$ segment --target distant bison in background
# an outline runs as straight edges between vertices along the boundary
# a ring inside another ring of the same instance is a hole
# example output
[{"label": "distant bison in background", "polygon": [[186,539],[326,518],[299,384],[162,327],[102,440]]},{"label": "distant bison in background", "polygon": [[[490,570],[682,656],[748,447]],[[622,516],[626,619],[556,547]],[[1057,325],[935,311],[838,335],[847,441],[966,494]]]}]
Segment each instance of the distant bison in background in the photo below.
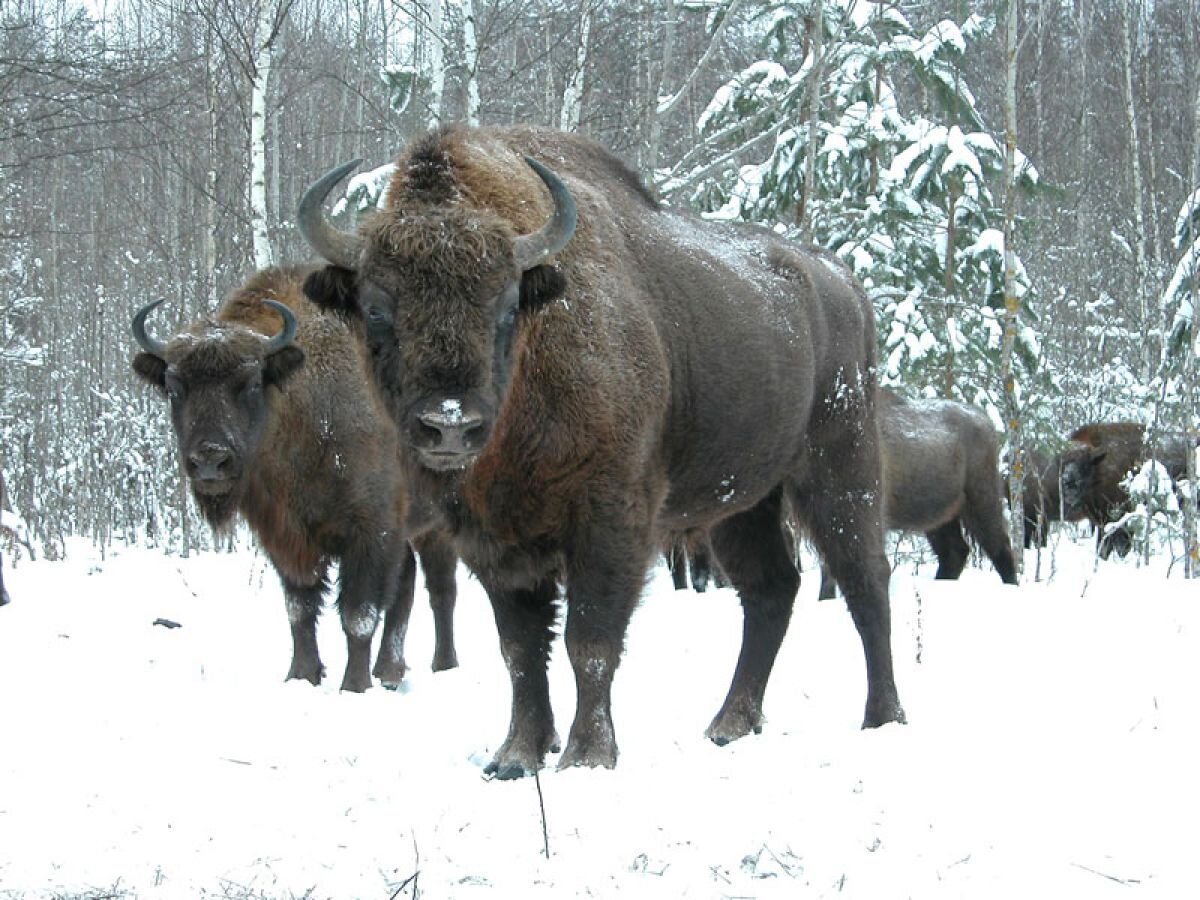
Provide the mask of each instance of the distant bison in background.
[{"label": "distant bison in background", "polygon": [[[985,413],[972,405],[949,400],[908,400],[887,389],[881,389],[877,400],[886,491],[883,520],[889,530],[924,532],[939,562],[937,579],[958,579],[970,554],[963,530],[981,546],[1005,584],[1017,584],[1016,568],[1004,517],[996,431]],[[834,597],[835,583],[822,563],[821,600]]]},{"label": "distant bison in background", "polygon": [[[1027,550],[1035,546],[1046,547],[1050,523],[1064,519],[1060,486],[1061,458],[1058,454],[1050,455],[1038,450],[1026,450],[1024,454],[1024,475],[1022,499],[1024,523],[1024,545]],[[1010,501],[1008,480],[1004,481],[1005,498]]]},{"label": "distant bison in background", "polygon": [[[147,335],[145,319],[161,300],[144,307],[133,317],[132,332],[143,350],[133,360],[134,373],[168,398],[182,466],[200,510],[215,531],[228,529],[239,511],[245,518],[282,580],[293,637],[293,658],[287,677],[320,683],[324,670],[316,645],[316,624],[331,562],[340,560],[338,605],[349,652],[341,689],[360,692],[371,686],[370,653],[379,615],[387,612],[374,674],[386,685],[397,685],[404,676],[403,642],[413,599],[415,560],[405,538],[406,499],[402,484],[396,430],[369,384],[365,360],[344,321],[320,313],[304,296],[301,286],[308,269],[272,268],[257,272],[227,298],[215,317],[198,320],[167,342]],[[432,533],[419,541],[438,632],[434,669],[456,665],[451,626],[456,557],[444,538]]]},{"label": "distant bison in background", "polygon": [[1182,434],[1162,435],[1152,447],[1147,445],[1144,426],[1135,422],[1090,423],[1080,427],[1070,437],[1074,444],[1060,455],[1062,498],[1067,518],[1075,519],[1086,518],[1097,528],[1097,548],[1101,559],[1107,559],[1114,550],[1123,557],[1133,545],[1130,535],[1121,528],[1106,535],[1105,529],[1108,524],[1116,521],[1132,509],[1132,502],[1122,483],[1126,475],[1152,458],[1162,464],[1173,481],[1186,476],[1187,455],[1196,444]]},{"label": "distant bison in background", "polygon": [[3,559],[1,554],[0,557],[0,606],[6,605],[10,602],[10,598],[5,587],[3,577]]},{"label": "distant bison in background", "polygon": [[610,766],[618,759],[610,695],[629,623],[663,533],[702,527],[744,607],[742,645],[729,693],[706,734],[719,745],[761,730],[764,692],[793,608],[798,578],[784,534],[782,503],[789,496],[843,585],[864,648],[868,689],[864,727],[904,720],[893,677],[886,559],[878,503],[880,468],[874,392],[875,334],[871,304],[849,271],[831,253],[790,244],[766,229],[712,223],[659,204],[630,169],[600,146],[578,135],[525,128],[444,128],[416,139],[396,162],[385,205],[352,234],[336,230],[320,211],[324,198],[357,164],[335,168],[311,186],[299,204],[298,225],[312,247],[332,264],[305,282],[310,295],[351,319],[371,352],[375,379],[400,430],[413,496],[431,498],[455,535],[456,548],[489,593],[513,693],[509,732],[485,770],[505,779],[534,773],[558,746],[546,671],[561,588],[566,587],[565,643],[576,683],[575,717],[558,766]]}]

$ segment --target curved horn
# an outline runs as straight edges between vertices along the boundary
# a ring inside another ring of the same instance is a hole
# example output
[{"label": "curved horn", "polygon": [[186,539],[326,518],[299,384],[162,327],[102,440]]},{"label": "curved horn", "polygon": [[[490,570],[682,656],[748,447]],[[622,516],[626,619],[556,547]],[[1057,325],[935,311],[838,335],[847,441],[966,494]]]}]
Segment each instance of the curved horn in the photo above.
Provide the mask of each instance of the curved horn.
[{"label": "curved horn", "polygon": [[518,237],[514,241],[514,255],[519,269],[523,272],[544,262],[548,257],[562,249],[572,237],[576,226],[577,217],[575,204],[570,192],[554,172],[531,157],[525,155],[524,160],[538,175],[548,188],[554,203],[554,213],[546,224],[538,231],[532,234]]},{"label": "curved horn", "polygon": [[293,343],[297,328],[297,322],[294,314],[290,308],[279,302],[266,298],[262,302],[280,314],[284,322],[283,327],[279,333],[269,339],[265,347],[265,355],[270,355]]},{"label": "curved horn", "polygon": [[135,339],[144,351],[160,358],[164,356],[167,344],[148,335],[145,326],[146,319],[151,312],[165,301],[165,297],[140,308],[132,320],[132,332]]},{"label": "curved horn", "polygon": [[297,214],[297,225],[302,235],[313,250],[328,262],[340,267],[353,270],[357,266],[361,243],[357,235],[340,231],[333,226],[324,215],[322,205],[331,190],[361,163],[362,159],[357,159],[332,169],[308,187],[300,199]]}]

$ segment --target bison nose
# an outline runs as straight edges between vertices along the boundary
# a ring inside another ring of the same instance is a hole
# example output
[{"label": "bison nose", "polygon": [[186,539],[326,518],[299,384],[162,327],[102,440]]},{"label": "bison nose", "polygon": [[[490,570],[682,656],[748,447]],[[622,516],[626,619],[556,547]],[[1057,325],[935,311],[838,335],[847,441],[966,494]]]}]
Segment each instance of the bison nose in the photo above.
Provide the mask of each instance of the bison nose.
[{"label": "bison nose", "polygon": [[228,475],[229,464],[232,458],[232,452],[228,447],[211,443],[206,443],[192,451],[188,457],[188,473],[191,478],[202,481],[217,481],[225,479]]},{"label": "bison nose", "polygon": [[463,411],[460,405],[447,403],[438,409],[426,412],[417,417],[429,442],[429,449],[442,454],[467,454],[477,452],[484,442],[485,435],[483,417],[476,413]]}]

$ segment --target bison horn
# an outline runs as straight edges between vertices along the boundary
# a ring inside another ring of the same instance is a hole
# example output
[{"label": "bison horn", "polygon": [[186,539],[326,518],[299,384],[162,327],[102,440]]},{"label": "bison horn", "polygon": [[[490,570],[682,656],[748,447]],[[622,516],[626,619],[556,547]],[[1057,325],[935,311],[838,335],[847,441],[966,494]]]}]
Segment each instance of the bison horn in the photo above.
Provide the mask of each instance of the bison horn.
[{"label": "bison horn", "polygon": [[265,354],[270,355],[293,343],[297,328],[297,322],[294,314],[290,308],[283,304],[269,299],[264,299],[263,303],[279,313],[283,319],[283,327],[280,332],[268,341],[265,348]]},{"label": "bison horn", "polygon": [[548,188],[554,203],[554,213],[546,224],[537,232],[516,238],[514,242],[514,256],[519,269],[523,272],[543,263],[548,257],[562,249],[570,240],[575,230],[577,218],[575,203],[569,191],[554,172],[531,157],[526,156],[525,161],[538,175]]},{"label": "bison horn", "polygon": [[357,268],[361,245],[360,239],[355,234],[338,231],[323,214],[322,205],[331,190],[361,163],[362,159],[356,159],[331,170],[311,185],[303,194],[298,205],[297,224],[302,235],[313,250],[332,265],[352,270]]},{"label": "bison horn", "polygon": [[166,349],[166,343],[151,337],[147,334],[145,324],[146,319],[151,312],[165,301],[165,297],[140,308],[132,320],[132,332],[137,342],[146,352],[158,357],[163,357]]}]

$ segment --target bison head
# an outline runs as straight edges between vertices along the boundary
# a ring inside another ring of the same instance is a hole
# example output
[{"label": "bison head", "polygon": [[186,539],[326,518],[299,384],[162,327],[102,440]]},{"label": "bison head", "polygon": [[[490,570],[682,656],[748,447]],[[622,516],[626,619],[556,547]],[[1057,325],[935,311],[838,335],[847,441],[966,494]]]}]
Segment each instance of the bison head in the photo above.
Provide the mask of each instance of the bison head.
[{"label": "bison head", "polygon": [[320,306],[340,312],[357,323],[371,355],[374,375],[406,445],[425,469],[446,473],[468,469],[488,441],[506,391],[513,362],[515,335],[531,311],[562,294],[566,282],[558,270],[543,263],[567,244],[574,232],[577,212],[571,194],[554,173],[533,159],[524,159],[549,190],[554,208],[549,220],[533,234],[517,235],[509,222],[490,208],[470,201],[454,180],[453,168],[441,145],[432,142],[410,153],[402,203],[394,198],[354,235],[336,231],[320,210],[329,191],[357,165],[357,161],[330,171],[307,190],[299,204],[298,225],[311,246],[332,265],[309,276],[304,290]]},{"label": "bison head", "polygon": [[134,372],[168,399],[182,467],[202,514],[214,529],[228,526],[247,487],[245,474],[261,444],[269,411],[268,389],[282,384],[303,364],[304,352],[293,343],[297,323],[288,306],[271,300],[262,300],[283,318],[283,328],[274,337],[265,337],[243,325],[203,320],[166,343],[147,335],[146,318],[162,300],[140,309],[132,321],[133,336],[144,350],[133,359]]},{"label": "bison head", "polygon": [[1059,478],[1064,516],[1070,520],[1084,517],[1095,501],[1098,467],[1107,454],[1107,449],[1085,445],[1077,445],[1064,452],[1061,457]]}]

